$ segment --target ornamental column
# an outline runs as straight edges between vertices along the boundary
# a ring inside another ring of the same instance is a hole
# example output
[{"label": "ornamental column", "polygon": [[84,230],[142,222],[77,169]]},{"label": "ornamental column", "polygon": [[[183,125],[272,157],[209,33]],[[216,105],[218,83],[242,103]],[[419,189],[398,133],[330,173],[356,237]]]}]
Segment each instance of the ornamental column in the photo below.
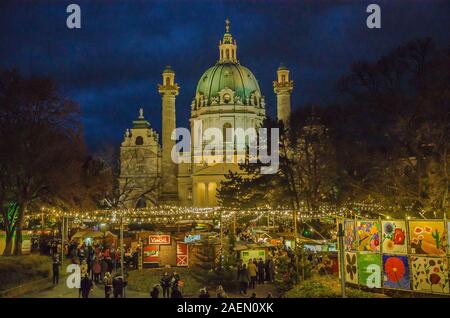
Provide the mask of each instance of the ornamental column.
[{"label": "ornamental column", "polygon": [[291,99],[290,99],[293,88],[293,81],[289,79],[289,70],[285,66],[281,64],[277,71],[277,80],[273,82],[274,90],[277,96],[277,118],[279,121],[283,121],[285,125],[289,122],[290,115],[291,111]]},{"label": "ornamental column", "polygon": [[175,145],[175,141],[171,139],[171,134],[176,128],[175,101],[179,91],[179,86],[174,82],[175,72],[167,65],[162,74],[163,83],[158,85],[158,90],[162,97],[162,157],[161,161],[162,193],[162,201],[168,201],[172,204],[176,204],[178,201],[177,166],[171,157],[171,151]]}]

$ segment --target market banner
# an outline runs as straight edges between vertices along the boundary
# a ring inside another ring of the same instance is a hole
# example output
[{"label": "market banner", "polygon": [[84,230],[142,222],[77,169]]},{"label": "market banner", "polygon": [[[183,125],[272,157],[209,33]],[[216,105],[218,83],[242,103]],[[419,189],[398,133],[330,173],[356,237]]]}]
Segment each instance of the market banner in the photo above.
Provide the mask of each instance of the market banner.
[{"label": "market banner", "polygon": [[143,263],[159,263],[160,260],[159,255],[159,246],[157,245],[145,245],[143,249]]},{"label": "market banner", "polygon": [[171,243],[171,239],[170,235],[149,235],[149,244],[152,245],[170,245]]},{"label": "market banner", "polygon": [[177,242],[177,246],[176,265],[179,266],[188,266],[188,244],[181,242]]}]

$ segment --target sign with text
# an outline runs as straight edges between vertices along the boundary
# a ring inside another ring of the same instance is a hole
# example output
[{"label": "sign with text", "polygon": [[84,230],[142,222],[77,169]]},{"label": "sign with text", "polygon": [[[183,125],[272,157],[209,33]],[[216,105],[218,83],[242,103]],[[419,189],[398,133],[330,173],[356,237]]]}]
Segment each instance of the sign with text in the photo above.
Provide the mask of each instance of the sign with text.
[{"label": "sign with text", "polygon": [[150,235],[149,238],[149,245],[170,245],[171,243],[171,239],[170,235]]},{"label": "sign with text", "polygon": [[184,240],[186,244],[187,243],[198,241],[201,239],[201,235],[199,234],[192,234],[190,235],[186,235]]}]

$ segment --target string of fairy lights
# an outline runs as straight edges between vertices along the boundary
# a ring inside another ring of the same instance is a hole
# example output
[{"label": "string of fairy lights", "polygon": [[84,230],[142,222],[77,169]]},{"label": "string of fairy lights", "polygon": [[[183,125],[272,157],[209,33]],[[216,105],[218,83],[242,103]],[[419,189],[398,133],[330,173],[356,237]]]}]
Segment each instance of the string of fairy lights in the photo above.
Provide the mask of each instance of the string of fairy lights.
[{"label": "string of fairy lights", "polygon": [[[52,207],[41,207],[39,211],[31,211],[26,216],[27,219],[36,219],[44,217],[61,218],[69,218],[77,222],[117,223],[121,220],[128,224],[134,223],[141,224],[147,223],[152,224],[172,224],[187,221],[214,220],[220,219],[223,223],[229,223],[236,219],[246,217],[250,217],[250,221],[256,222],[265,216],[272,220],[278,224],[290,224],[293,220],[293,214],[294,210],[284,207],[280,207],[274,208],[269,206],[256,208],[244,209],[217,207],[201,208],[163,205],[163,206],[143,208],[141,209],[108,209],[85,211],[71,211],[59,209]],[[331,205],[326,205],[320,206],[317,210],[312,211],[303,203],[297,211],[298,221],[305,221],[313,219],[336,218],[348,217],[355,218],[383,217],[389,219],[394,207],[388,207],[378,204],[359,203],[355,202],[338,207]],[[405,211],[407,214],[410,209],[406,208]]]}]

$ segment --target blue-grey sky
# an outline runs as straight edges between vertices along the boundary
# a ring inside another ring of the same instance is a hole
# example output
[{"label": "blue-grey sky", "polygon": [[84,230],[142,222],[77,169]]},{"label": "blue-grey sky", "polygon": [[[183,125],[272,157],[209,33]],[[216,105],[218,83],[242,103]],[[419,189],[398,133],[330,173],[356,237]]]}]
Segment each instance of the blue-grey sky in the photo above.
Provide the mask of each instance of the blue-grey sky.
[{"label": "blue-grey sky", "polygon": [[[139,107],[144,107],[146,117],[158,132],[161,126],[161,103],[157,88],[164,66],[170,63],[176,72],[176,80],[181,87],[177,102],[177,126],[187,126],[191,105],[198,79],[206,69],[214,64],[218,58],[218,43],[224,32],[224,21],[227,16],[231,21],[231,31],[238,44],[238,59],[255,74],[266,100],[269,115],[275,115],[276,99],[271,86],[278,66],[281,61],[290,68],[295,85],[292,101],[293,107],[301,107],[307,103],[328,104],[336,100],[335,84],[337,79],[349,71],[351,63],[362,59],[373,61],[390,50],[412,39],[431,36],[441,49],[450,45],[450,1],[376,1],[286,1],[282,0],[224,1],[213,0],[207,1],[86,1],[73,0],[69,1],[1,1],[0,6],[0,67],[16,67],[26,75],[46,75],[55,79],[62,94],[81,105],[86,142],[94,150],[105,144],[119,145],[125,130],[137,116]],[[366,6],[371,3],[380,4],[382,12],[382,29],[368,29],[366,25]],[[66,6],[75,2],[81,6],[81,29],[67,29],[66,24]]]}]

